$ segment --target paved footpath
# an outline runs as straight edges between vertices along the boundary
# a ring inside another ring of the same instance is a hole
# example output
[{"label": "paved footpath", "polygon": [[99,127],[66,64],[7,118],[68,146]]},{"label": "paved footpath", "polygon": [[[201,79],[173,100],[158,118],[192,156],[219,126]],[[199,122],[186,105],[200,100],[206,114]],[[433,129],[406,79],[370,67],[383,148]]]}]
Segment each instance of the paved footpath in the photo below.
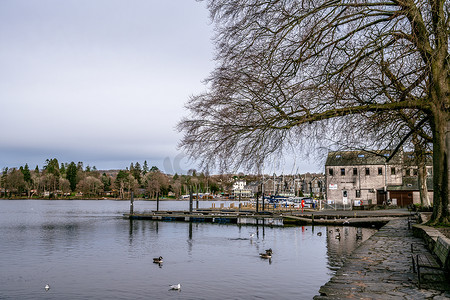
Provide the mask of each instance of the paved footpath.
[{"label": "paved footpath", "polygon": [[430,299],[436,300],[443,299],[450,299],[450,292],[440,291],[436,289],[447,289],[442,287],[443,273],[432,275],[426,286],[422,283],[422,290],[417,287],[417,274],[412,271],[411,248],[411,243],[415,244],[415,251],[422,252],[428,252],[422,239],[413,236],[412,230],[408,228],[407,219],[397,219],[391,221],[382,228],[353,252],[347,260],[342,268],[338,270],[328,283],[321,287],[319,291],[320,295],[314,296],[315,300],[336,299]]}]

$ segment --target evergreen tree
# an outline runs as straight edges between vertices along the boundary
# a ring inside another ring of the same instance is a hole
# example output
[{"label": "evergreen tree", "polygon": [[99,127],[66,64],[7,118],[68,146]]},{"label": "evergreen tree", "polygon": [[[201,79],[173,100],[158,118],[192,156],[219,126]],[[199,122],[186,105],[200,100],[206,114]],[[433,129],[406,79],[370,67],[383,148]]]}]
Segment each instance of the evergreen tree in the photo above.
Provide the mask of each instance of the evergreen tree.
[{"label": "evergreen tree", "polygon": [[142,173],[141,167],[139,163],[140,162],[136,162],[133,169],[132,170],[130,165],[130,171],[133,176],[138,182],[140,185],[141,183],[141,171]]},{"label": "evergreen tree", "polygon": [[46,172],[47,173],[52,174],[57,178],[59,178],[60,175],[59,166],[58,160],[55,158],[51,159],[47,159],[45,164],[44,169]]},{"label": "evergreen tree", "polygon": [[2,188],[4,192],[4,196],[6,197],[7,178],[8,173],[8,169],[6,166],[4,169],[3,167],[2,175],[0,179],[0,185]]},{"label": "evergreen tree", "polygon": [[69,180],[71,190],[74,191],[75,191],[77,183],[77,176],[78,168],[73,161],[67,166],[66,173],[66,179]]},{"label": "evergreen tree", "polygon": [[65,174],[66,170],[65,164],[61,163],[61,165],[59,169],[61,174],[61,175]]},{"label": "evergreen tree", "polygon": [[141,166],[140,166],[139,162],[136,162],[135,166],[135,170],[139,171],[139,173],[142,172]]},{"label": "evergreen tree", "polygon": [[111,188],[111,177],[109,176],[105,173],[103,173],[101,179],[102,182],[104,186],[104,191],[109,191]]},{"label": "evergreen tree", "polygon": [[31,176],[31,172],[30,172],[28,164],[27,165],[26,163],[24,168],[21,167],[21,170],[24,176],[24,181],[30,183],[32,182]]},{"label": "evergreen tree", "polygon": [[149,172],[149,169],[147,161],[145,159],[143,166],[143,175],[144,175]]}]

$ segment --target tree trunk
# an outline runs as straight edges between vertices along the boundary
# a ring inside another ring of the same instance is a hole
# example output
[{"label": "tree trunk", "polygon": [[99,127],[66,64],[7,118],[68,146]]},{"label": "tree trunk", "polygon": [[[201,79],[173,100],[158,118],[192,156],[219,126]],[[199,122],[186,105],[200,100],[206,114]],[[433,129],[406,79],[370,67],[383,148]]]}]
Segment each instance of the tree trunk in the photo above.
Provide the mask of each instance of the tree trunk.
[{"label": "tree trunk", "polygon": [[419,190],[420,196],[421,206],[427,207],[431,206],[431,205],[428,194],[427,177],[427,170],[426,166],[425,161],[421,161],[419,165],[418,166],[418,178]]},{"label": "tree trunk", "polygon": [[440,224],[445,225],[450,225],[449,212],[448,208],[449,200],[450,171],[449,167],[450,161],[449,153],[450,145],[450,114],[444,110],[433,115],[432,125],[433,131],[433,193],[433,213],[429,223],[432,225]]},{"label": "tree trunk", "polygon": [[413,134],[412,141],[414,145],[414,152],[415,162],[418,168],[418,183],[420,198],[420,202],[421,206],[426,207],[430,207],[431,205],[428,193],[427,178],[427,164],[426,166],[427,158],[425,146],[418,138],[417,134]]}]

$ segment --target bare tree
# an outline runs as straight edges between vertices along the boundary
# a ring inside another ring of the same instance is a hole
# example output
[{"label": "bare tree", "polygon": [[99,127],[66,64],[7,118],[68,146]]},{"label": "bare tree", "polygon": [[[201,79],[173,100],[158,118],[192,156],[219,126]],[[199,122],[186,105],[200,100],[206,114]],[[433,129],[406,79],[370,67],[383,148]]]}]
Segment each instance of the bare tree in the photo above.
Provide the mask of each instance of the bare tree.
[{"label": "bare tree", "polygon": [[10,193],[14,193],[18,195],[26,190],[26,182],[25,182],[23,173],[19,170],[15,168],[10,168],[12,169],[9,169],[6,187],[10,192]]},{"label": "bare tree", "polygon": [[70,181],[68,179],[64,178],[60,178],[59,183],[59,189],[62,191],[63,195],[67,195],[66,194],[71,192],[70,183]]},{"label": "bare tree", "polygon": [[88,176],[79,181],[77,185],[76,190],[81,192],[84,194],[82,195],[90,196],[94,196],[98,195],[102,190],[103,192],[103,184],[100,179],[97,178],[92,176]]},{"label": "bare tree", "polygon": [[207,81],[211,91],[191,98],[187,105],[192,114],[179,123],[179,129],[186,133],[180,145],[193,157],[201,157],[203,166],[217,166],[221,168],[232,166],[259,167],[268,156],[276,157],[290,147],[296,147],[303,138],[324,137],[337,120],[349,120],[348,116],[377,114],[382,112],[407,111],[422,117],[418,122],[428,122],[433,141],[434,210],[431,222],[450,223],[448,207],[449,196],[450,128],[449,60],[448,51],[450,1],[437,1],[391,0],[383,1],[345,0],[341,1],[323,0],[284,1],[230,0],[210,0],[206,2],[216,26],[217,66]]},{"label": "bare tree", "polygon": [[169,186],[169,180],[166,175],[159,171],[160,170],[156,170],[150,172],[145,175],[145,179],[144,183],[146,190],[150,195],[151,198],[155,198],[160,195],[162,190],[167,190]]}]

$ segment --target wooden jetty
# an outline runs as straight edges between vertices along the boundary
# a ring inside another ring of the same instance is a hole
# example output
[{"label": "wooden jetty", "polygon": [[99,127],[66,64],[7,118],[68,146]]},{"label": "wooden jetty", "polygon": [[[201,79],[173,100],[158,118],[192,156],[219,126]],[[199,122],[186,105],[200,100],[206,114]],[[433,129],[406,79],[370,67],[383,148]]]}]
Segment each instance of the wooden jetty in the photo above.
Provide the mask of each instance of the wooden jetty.
[{"label": "wooden jetty", "polygon": [[407,215],[397,215],[387,216],[383,215],[373,216],[361,216],[355,217],[327,215],[326,213],[319,214],[297,215],[284,212],[271,212],[267,211],[257,212],[249,210],[248,211],[228,210],[207,209],[203,210],[183,211],[154,211],[142,213],[134,213],[124,214],[124,218],[132,220],[178,221],[185,222],[204,222],[224,224],[256,225],[273,226],[300,225],[317,225],[334,226],[379,227],[394,219],[407,217]]},{"label": "wooden jetty", "polygon": [[140,213],[135,213],[133,203],[134,201],[132,193],[130,205],[130,213],[122,215],[127,219],[134,220],[176,221],[189,222],[205,222],[225,224],[236,224],[259,225],[275,226],[296,225],[314,225],[337,226],[378,227],[382,226],[391,220],[395,219],[408,217],[408,221],[412,216],[411,212],[407,211],[381,211],[367,212],[345,211],[324,211],[306,210],[300,214],[297,210],[265,210],[259,211],[249,204],[242,205],[240,202],[238,209],[231,203],[229,209],[224,209],[223,203],[218,210],[213,203],[212,209],[193,209],[193,202],[191,197],[189,205],[189,211],[159,211],[159,202],[155,211]]},{"label": "wooden jetty", "polygon": [[258,225],[277,226],[284,226],[283,217],[277,214],[267,213],[260,213],[248,211],[238,211],[216,210],[197,210],[192,212],[186,211],[154,211],[147,213],[136,213],[124,214],[124,218],[132,220],[144,220],[167,221],[198,222],[204,222],[224,224]]}]

